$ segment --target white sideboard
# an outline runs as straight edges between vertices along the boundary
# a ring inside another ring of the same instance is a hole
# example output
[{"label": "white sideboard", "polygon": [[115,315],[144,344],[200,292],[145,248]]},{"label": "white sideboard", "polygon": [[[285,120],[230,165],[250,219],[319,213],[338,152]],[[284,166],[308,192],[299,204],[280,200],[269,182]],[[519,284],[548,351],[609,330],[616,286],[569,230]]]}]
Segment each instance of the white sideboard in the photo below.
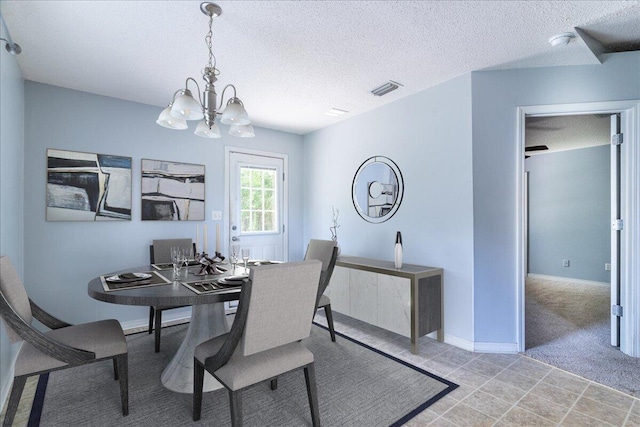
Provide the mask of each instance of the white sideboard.
[{"label": "white sideboard", "polygon": [[443,269],[407,264],[397,270],[392,262],[345,256],[339,256],[330,283],[325,293],[331,300],[332,310],[405,336],[411,338],[411,352],[418,354],[418,338],[437,330],[437,339],[442,342],[442,301]]}]

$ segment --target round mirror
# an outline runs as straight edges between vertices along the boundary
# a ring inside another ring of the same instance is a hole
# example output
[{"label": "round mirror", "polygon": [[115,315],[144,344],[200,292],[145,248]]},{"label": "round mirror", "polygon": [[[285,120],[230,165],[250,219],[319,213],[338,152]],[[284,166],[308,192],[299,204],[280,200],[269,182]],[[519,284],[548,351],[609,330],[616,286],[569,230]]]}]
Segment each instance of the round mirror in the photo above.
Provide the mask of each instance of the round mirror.
[{"label": "round mirror", "polygon": [[402,200],[404,189],[404,184],[401,172],[398,167],[391,159],[381,156],[374,156],[362,163],[355,174],[352,186],[352,197],[354,206],[359,215],[368,222],[379,223],[386,221],[392,217],[398,209]]}]

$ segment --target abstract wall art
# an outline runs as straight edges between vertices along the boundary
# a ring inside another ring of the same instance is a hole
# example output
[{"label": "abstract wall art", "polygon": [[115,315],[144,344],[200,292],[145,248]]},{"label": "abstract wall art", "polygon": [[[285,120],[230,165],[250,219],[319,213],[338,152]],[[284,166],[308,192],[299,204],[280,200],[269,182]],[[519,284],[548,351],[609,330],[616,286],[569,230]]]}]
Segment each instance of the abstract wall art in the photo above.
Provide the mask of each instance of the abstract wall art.
[{"label": "abstract wall art", "polygon": [[190,220],[202,222],[205,218],[205,166],[202,165],[156,160],[142,159],[141,168],[141,210],[142,220],[185,221]]},{"label": "abstract wall art", "polygon": [[47,149],[46,221],[93,221],[116,220],[131,220],[131,157],[127,157],[79,152],[53,149]]}]

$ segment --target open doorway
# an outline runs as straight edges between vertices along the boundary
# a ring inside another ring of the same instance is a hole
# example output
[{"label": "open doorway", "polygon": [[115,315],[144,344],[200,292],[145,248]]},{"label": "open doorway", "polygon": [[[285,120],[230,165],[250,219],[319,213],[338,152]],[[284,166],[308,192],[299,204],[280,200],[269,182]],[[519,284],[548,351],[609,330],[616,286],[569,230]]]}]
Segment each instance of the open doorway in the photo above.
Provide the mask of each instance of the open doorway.
[{"label": "open doorway", "polygon": [[584,353],[583,348],[610,347],[611,234],[609,225],[611,192],[610,121],[608,113],[578,115],[527,117],[525,125],[525,170],[527,174],[527,262],[525,286],[525,349],[527,354],[548,362],[565,357],[579,363],[574,353]]},{"label": "open doorway", "polygon": [[[625,354],[633,354],[637,348],[627,339],[623,339],[624,353],[611,346],[611,291],[610,281],[613,245],[611,227],[612,207],[610,174],[615,162],[611,162],[610,129],[612,113],[621,113],[627,121],[634,115],[622,108],[614,112],[612,102],[595,105],[528,107],[521,108],[519,141],[521,145],[521,233],[520,251],[521,259],[520,296],[521,332],[520,351],[551,364],[632,394],[638,394],[640,360]],[[628,180],[629,173],[637,168],[635,147],[624,152],[629,158],[623,162],[623,196],[622,210],[632,224],[637,220],[637,210],[629,209],[628,193],[630,184],[637,190],[637,183]],[[621,298],[632,309],[637,307],[632,296],[637,292],[637,284],[623,280]],[[638,268],[625,252],[634,249],[623,243],[621,271],[624,280],[628,277],[627,272]],[[632,323],[638,311],[630,310],[622,323],[624,338],[629,335],[628,325],[637,330]],[[638,144],[632,128],[626,142]],[[567,131],[581,136],[581,141],[572,140]]]}]

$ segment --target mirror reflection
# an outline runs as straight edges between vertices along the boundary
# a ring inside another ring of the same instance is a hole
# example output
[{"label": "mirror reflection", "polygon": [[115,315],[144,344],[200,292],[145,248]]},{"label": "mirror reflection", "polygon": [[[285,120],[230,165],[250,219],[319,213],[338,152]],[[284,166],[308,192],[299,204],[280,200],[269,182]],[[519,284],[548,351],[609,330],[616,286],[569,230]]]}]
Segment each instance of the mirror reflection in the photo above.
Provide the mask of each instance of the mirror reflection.
[{"label": "mirror reflection", "polygon": [[401,173],[398,167],[391,159],[381,156],[375,156],[368,159],[360,166],[355,175],[352,187],[352,195],[354,206],[359,215],[367,221],[377,223],[386,221],[394,215],[401,203],[403,192],[403,181]]}]

